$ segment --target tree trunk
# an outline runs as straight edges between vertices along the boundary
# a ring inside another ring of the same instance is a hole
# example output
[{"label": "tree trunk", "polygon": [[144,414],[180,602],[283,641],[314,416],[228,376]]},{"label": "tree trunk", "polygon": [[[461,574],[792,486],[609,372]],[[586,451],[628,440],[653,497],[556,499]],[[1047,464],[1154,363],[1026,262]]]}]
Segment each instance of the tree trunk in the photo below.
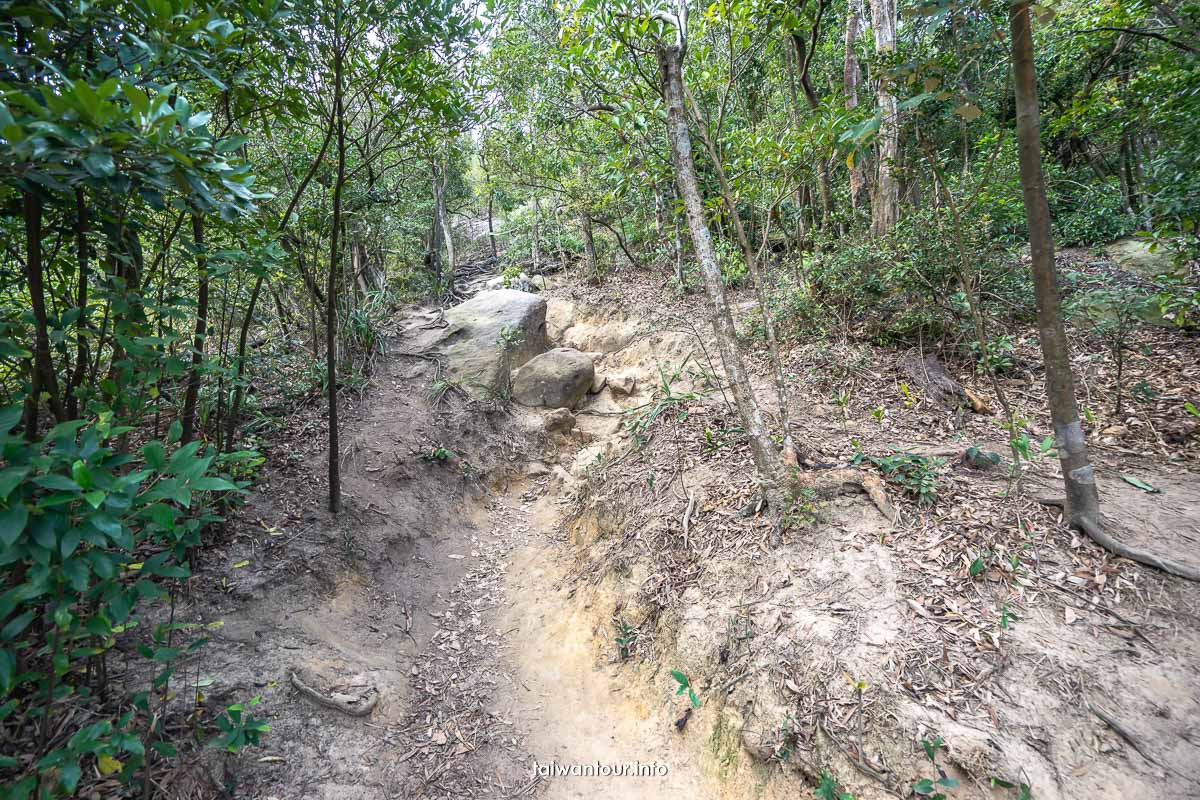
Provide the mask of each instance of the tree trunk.
[{"label": "tree trunk", "polygon": [[[332,201],[333,208],[330,253],[326,293],[326,349],[328,424],[328,462],[329,510],[336,514],[341,510],[340,479],[340,450],[338,432],[337,362],[338,358],[337,335],[337,310],[336,301],[338,292],[337,277],[339,271],[342,218],[342,193],[345,180],[345,159],[346,149],[342,83],[342,72],[344,51],[339,50],[335,57],[334,94],[338,161],[337,172]],[[345,47],[340,41],[338,47]]]},{"label": "tree trunk", "polygon": [[443,230],[441,222],[441,211],[444,201],[442,194],[442,185],[437,163],[435,159],[431,164],[431,172],[434,196],[434,207],[429,236],[429,261],[435,280],[438,296],[444,291],[444,273],[443,268],[442,245]]},{"label": "tree trunk", "polygon": [[790,412],[786,384],[780,351],[773,322],[764,279],[760,274],[756,255],[746,233],[745,227],[738,211],[736,201],[723,166],[723,160],[710,136],[703,130],[703,122],[697,105],[689,92],[687,96],[697,129],[711,161],[721,190],[723,202],[733,225],[736,237],[753,284],[760,309],[763,315],[764,326],[772,367],[784,436],[784,454],[790,453],[793,445],[790,434]]},{"label": "tree trunk", "polygon": [[[808,52],[808,44],[801,34],[793,33],[791,37],[793,48],[799,68],[799,81],[809,110],[818,111],[820,103],[810,80],[808,69],[812,54]],[[829,164],[826,156],[818,155],[817,162],[818,194],[821,205],[821,229],[828,230],[833,210],[833,200]],[[815,41],[811,46],[815,47]]]},{"label": "tree trunk", "polygon": [[450,162],[450,142],[447,138],[445,160],[440,171],[440,189],[436,194],[438,223],[441,227],[446,250],[447,267],[446,272],[446,292],[453,293],[457,267],[452,228],[447,205],[447,195],[449,184]]},{"label": "tree trunk", "polygon": [[[687,292],[684,256],[684,251],[681,233],[681,228],[676,203],[672,202],[672,243],[676,278],[679,285],[679,290],[682,294]],[[679,200],[677,187],[673,187],[672,201]]]},{"label": "tree trunk", "polygon": [[684,92],[682,78],[682,47],[661,45],[656,48],[662,88],[667,107],[667,131],[678,188],[683,201],[691,237],[706,289],[713,306],[713,324],[726,375],[750,444],[760,483],[774,514],[782,514],[784,472],[779,453],[766,430],[737,341],[736,329],[727,300],[723,280],[716,258],[701,196],[693,159],[690,136],[684,111]]},{"label": "tree trunk", "polygon": [[[845,108],[849,110],[856,109],[859,103],[858,88],[861,82],[861,71],[855,49],[858,35],[860,31],[861,21],[856,11],[852,8],[847,18],[845,36],[843,78],[843,88],[845,96]],[[860,162],[856,159],[849,167],[850,201],[852,208],[857,209],[866,186],[866,175]]]},{"label": "tree trunk", "polygon": [[491,253],[493,261],[498,261],[498,252],[494,228],[494,215],[493,211],[494,201],[494,190],[489,188],[487,211],[487,216],[488,234],[490,245]]},{"label": "tree trunk", "polygon": [[[872,200],[872,233],[876,236],[884,236],[897,223],[899,212],[899,185],[895,174],[899,153],[899,139],[897,102],[885,75],[876,75],[876,100],[882,119],[880,128],[875,188]],[[875,47],[877,55],[884,56],[894,51],[896,38],[896,13],[895,0],[870,0]]]},{"label": "tree trunk", "polygon": [[67,416],[72,419],[78,416],[79,405],[76,391],[82,383],[88,363],[88,350],[87,339],[88,317],[87,313],[89,272],[89,256],[87,239],[88,227],[88,219],[85,193],[83,187],[77,187],[75,191],[76,209],[76,245],[78,266],[76,306],[79,315],[76,321],[76,364],[67,384]]},{"label": "tree trunk", "polygon": [[195,421],[200,383],[200,368],[202,363],[208,323],[209,289],[209,280],[204,238],[204,220],[199,211],[192,211],[193,242],[197,250],[197,272],[198,276],[197,315],[194,334],[191,368],[189,372],[182,416],[182,442],[186,444],[195,438]]},{"label": "tree trunk", "polygon": [[23,206],[26,240],[26,275],[31,307],[35,322],[33,368],[31,372],[32,386],[25,413],[26,417],[25,431],[27,438],[35,438],[37,431],[38,407],[42,393],[47,395],[47,404],[56,420],[60,422],[66,418],[61,405],[56,376],[52,362],[43,284],[42,233],[42,199],[35,191],[24,191],[23,196]]},{"label": "tree trunk", "polygon": [[661,188],[657,182],[653,186],[654,212],[655,230],[657,239],[660,240],[664,233],[664,203]]},{"label": "tree trunk", "polygon": [[533,200],[533,213],[531,233],[531,247],[532,269],[535,274],[540,270],[541,253],[540,248],[540,202],[538,197],[535,193]]},{"label": "tree trunk", "polygon": [[1074,380],[1069,361],[1069,351],[1062,318],[1050,223],[1050,216],[1041,166],[1040,123],[1029,4],[1028,0],[1015,2],[1010,8],[1020,176],[1029,234],[1039,333],[1045,365],[1048,400],[1066,489],[1066,518],[1069,524],[1082,529],[1100,524],[1098,494],[1076,403]]},{"label": "tree trunk", "polygon": [[593,221],[591,215],[585,210],[581,215],[581,226],[585,249],[585,254],[586,266],[593,276],[598,286],[601,282],[601,276],[599,270],[594,243],[593,226]]}]

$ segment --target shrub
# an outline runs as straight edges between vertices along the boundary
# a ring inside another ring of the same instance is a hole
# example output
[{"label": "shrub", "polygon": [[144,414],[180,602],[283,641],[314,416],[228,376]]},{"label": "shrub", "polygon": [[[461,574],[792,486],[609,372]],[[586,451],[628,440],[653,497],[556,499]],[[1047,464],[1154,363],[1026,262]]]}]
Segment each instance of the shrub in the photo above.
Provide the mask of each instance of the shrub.
[{"label": "shrub", "polygon": [[43,796],[75,793],[86,766],[131,782],[148,759],[148,747],[164,757],[174,755],[174,746],[162,739],[162,708],[151,704],[167,696],[176,659],[203,643],[203,638],[179,644],[193,626],[177,623],[156,626],[149,644],[136,647],[152,666],[153,681],[116,715],[107,717],[94,708],[64,726],[52,718],[70,697],[86,702],[105,687],[107,655],[119,638],[138,625],[137,611],[146,600],[164,600],[175,583],[190,576],[188,554],[200,544],[203,528],[221,518],[213,513],[216,502],[233,498],[242,487],[217,473],[228,463],[253,457],[245,452],[222,458],[198,441],[180,445],[181,425],[175,421],[165,441],[151,440],[133,453],[119,445],[133,430],[111,424],[111,412],[102,412],[98,419],[62,422],[34,443],[11,433],[22,415],[20,406],[0,409],[0,439],[6,464],[0,473],[0,564],[5,590],[0,596],[0,718],[17,729],[8,733],[27,743],[25,758],[5,756],[0,765],[10,781],[7,796],[27,797],[41,785]]},{"label": "shrub", "polygon": [[1055,237],[1059,244],[1065,246],[1087,246],[1104,245],[1128,235],[1136,229],[1137,221],[1123,210],[1120,189],[1113,180],[1102,186],[1086,186],[1072,182],[1060,181],[1051,183],[1054,188],[1050,197]]}]

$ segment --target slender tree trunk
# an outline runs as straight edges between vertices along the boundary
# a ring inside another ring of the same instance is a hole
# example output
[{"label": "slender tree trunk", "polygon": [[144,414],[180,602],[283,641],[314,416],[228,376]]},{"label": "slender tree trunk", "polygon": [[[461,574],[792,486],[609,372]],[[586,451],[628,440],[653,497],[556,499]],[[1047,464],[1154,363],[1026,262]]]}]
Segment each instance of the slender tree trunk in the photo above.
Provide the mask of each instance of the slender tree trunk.
[{"label": "slender tree trunk", "polygon": [[[686,278],[684,258],[684,253],[679,216],[676,210],[676,203],[672,202],[672,216],[673,229],[672,242],[676,277],[679,284],[680,291],[686,293]],[[673,187],[673,201],[679,200],[677,187]]]},{"label": "slender tree trunk", "polygon": [[790,411],[786,383],[779,346],[768,300],[765,281],[760,272],[757,258],[739,214],[735,198],[723,165],[723,160],[710,136],[705,132],[699,110],[691,94],[687,92],[687,99],[702,143],[705,147],[717,178],[724,203],[749,272],[763,318],[784,435],[784,458],[787,459],[792,452],[793,444],[790,434]]},{"label": "slender tree trunk", "polygon": [[597,285],[602,282],[595,250],[593,227],[593,221],[589,212],[585,211],[581,215],[581,226],[585,249],[586,267],[593,275]]},{"label": "slender tree trunk", "polygon": [[[813,54],[809,50],[810,46],[815,48],[816,41],[809,43],[800,33],[793,33],[791,39],[796,60],[799,65],[799,81],[806,103],[811,111],[819,112],[820,102],[812,85],[809,73],[809,65]],[[818,193],[821,205],[821,228],[828,231],[833,211],[833,197],[828,155],[818,154],[817,161]],[[818,15],[824,11],[824,3],[818,3]]]},{"label": "slender tree trunk", "polygon": [[445,278],[443,268],[442,246],[443,232],[441,217],[444,200],[442,192],[442,183],[439,168],[435,158],[431,162],[431,170],[434,198],[433,217],[431,221],[430,236],[430,263],[435,279],[439,296],[445,291]]},{"label": "slender tree trunk", "polygon": [[450,142],[448,137],[446,145],[445,161],[442,166],[440,177],[440,191],[436,194],[439,201],[437,208],[438,220],[441,227],[447,255],[446,286],[447,292],[453,293],[457,266],[452,228],[447,205],[447,195],[449,186],[450,166]]},{"label": "slender tree trunk", "polygon": [[496,239],[494,229],[494,213],[493,209],[494,203],[494,190],[489,188],[487,211],[488,234],[491,252],[493,261],[498,261],[498,252]]},{"label": "slender tree trunk", "polygon": [[205,339],[207,334],[209,297],[209,279],[204,237],[204,220],[200,212],[193,210],[192,215],[193,242],[197,250],[196,260],[198,281],[197,304],[197,316],[194,333],[192,360],[187,382],[184,406],[182,414],[182,442],[187,443],[195,439],[195,424],[196,410],[201,379],[200,370],[204,354]]},{"label": "slender tree trunk", "polygon": [[[874,194],[872,201],[872,233],[876,236],[883,236],[896,224],[899,214],[899,184],[895,174],[899,159],[899,138],[897,102],[886,76],[876,75],[876,100],[882,119],[879,135],[879,146]],[[895,0],[870,0],[875,47],[878,55],[885,56],[895,51],[896,33],[896,11]]]},{"label": "slender tree trunk", "polygon": [[[859,103],[858,88],[861,83],[861,71],[855,48],[861,24],[857,11],[852,8],[847,16],[845,36],[843,76],[843,88],[845,96],[845,109],[852,110],[857,108]],[[850,200],[852,208],[857,209],[862,198],[866,184],[865,171],[857,159],[849,167]]]},{"label": "slender tree trunk", "polygon": [[41,394],[47,395],[47,404],[57,422],[65,420],[65,412],[61,405],[56,376],[52,362],[43,281],[42,234],[42,198],[35,192],[26,190],[23,194],[23,209],[26,239],[26,279],[35,324],[34,339],[34,353],[31,373],[32,387],[25,413],[26,421],[25,434],[30,439],[36,436],[39,403]]},{"label": "slender tree trunk", "polygon": [[665,230],[664,202],[661,188],[657,182],[652,186],[654,203],[654,214],[655,230],[657,239],[661,240]]},{"label": "slender tree trunk", "polygon": [[1066,489],[1066,518],[1071,525],[1081,528],[1100,525],[1098,494],[1077,407],[1074,380],[1069,361],[1069,350],[1063,323],[1048,205],[1041,165],[1040,123],[1029,2],[1019,1],[1010,6],[1010,16],[1015,84],[1019,165],[1030,243],[1039,333],[1045,365],[1048,400]]},{"label": "slender tree trunk", "polygon": [[784,473],[780,456],[765,427],[737,341],[736,329],[727,300],[723,280],[716,258],[696,174],[687,122],[684,112],[684,93],[682,75],[682,49],[678,46],[658,45],[657,52],[661,83],[667,107],[667,131],[678,188],[682,197],[693,244],[707,291],[713,306],[713,323],[727,378],[749,440],[760,483],[774,514],[782,514]]},{"label": "slender tree trunk", "polygon": [[540,202],[538,197],[535,193],[533,200],[533,216],[531,234],[531,256],[533,264],[532,267],[534,274],[540,270],[541,253],[540,244]]},{"label": "slender tree trunk", "polygon": [[76,362],[67,387],[67,416],[72,419],[78,417],[79,403],[76,394],[84,378],[88,362],[87,330],[88,324],[87,306],[88,302],[89,258],[87,238],[88,228],[88,219],[85,193],[82,187],[78,187],[75,192],[76,208],[76,245],[78,266],[77,291],[75,302],[79,315],[76,321]]},{"label": "slender tree trunk", "polygon": [[[329,267],[326,291],[326,351],[328,414],[328,456],[329,510],[335,514],[341,511],[340,474],[340,450],[338,430],[337,362],[338,358],[337,335],[337,309],[336,302],[338,290],[337,276],[339,271],[342,218],[342,193],[345,180],[345,160],[346,150],[342,79],[344,50],[339,49],[335,57],[334,96],[338,160],[337,172],[332,199],[332,222]],[[339,48],[346,46],[338,41]]]}]

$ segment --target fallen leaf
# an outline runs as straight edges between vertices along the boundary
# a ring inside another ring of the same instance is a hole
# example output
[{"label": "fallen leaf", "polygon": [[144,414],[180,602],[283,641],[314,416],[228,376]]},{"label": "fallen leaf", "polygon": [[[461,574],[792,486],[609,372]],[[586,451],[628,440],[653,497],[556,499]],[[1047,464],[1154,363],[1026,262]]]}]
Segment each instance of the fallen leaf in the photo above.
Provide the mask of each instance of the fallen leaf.
[{"label": "fallen leaf", "polygon": [[1161,491],[1137,477],[1120,473],[1120,477],[1126,482],[1148,493],[1161,493]]}]

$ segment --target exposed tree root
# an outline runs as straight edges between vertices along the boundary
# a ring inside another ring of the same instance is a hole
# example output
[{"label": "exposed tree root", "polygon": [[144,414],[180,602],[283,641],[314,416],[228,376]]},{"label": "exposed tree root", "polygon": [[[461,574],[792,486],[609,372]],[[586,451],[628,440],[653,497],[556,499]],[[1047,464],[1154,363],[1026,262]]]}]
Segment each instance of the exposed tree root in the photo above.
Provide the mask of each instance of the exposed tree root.
[{"label": "exposed tree root", "polygon": [[842,493],[849,488],[855,488],[866,493],[880,512],[891,523],[895,524],[898,519],[897,511],[888,499],[882,479],[874,475],[852,468],[839,468],[817,472],[795,472],[796,486],[800,489],[808,489],[823,497],[830,497]]},{"label": "exposed tree root", "polygon": [[[807,491],[821,498],[828,498],[845,493],[847,489],[855,489],[866,493],[879,511],[891,524],[897,523],[900,515],[888,499],[882,480],[878,477],[853,468],[846,467],[815,471],[791,470],[792,479],[789,487],[794,493]],[[770,538],[771,547],[778,547],[782,541],[781,521],[784,503],[775,498],[769,499],[760,494],[753,498],[739,510],[739,516],[747,517],[770,507],[775,518]]]},{"label": "exposed tree root", "polygon": [[[1084,519],[1072,523],[1072,525],[1082,531],[1097,544],[1112,553],[1144,565],[1154,567],[1170,574],[1193,581],[1200,581],[1200,569],[1175,561],[1158,556],[1145,550],[1127,545],[1109,535],[1096,523],[1090,520]],[[1037,501],[1043,505],[1061,508],[1065,508],[1065,498],[1041,498]]]},{"label": "exposed tree root", "polygon": [[301,695],[322,706],[356,717],[363,717],[369,715],[377,704],[379,697],[378,691],[372,688],[370,692],[370,697],[364,701],[362,697],[351,697],[344,695],[327,696],[305,684],[294,670],[289,672],[291,683]]}]

